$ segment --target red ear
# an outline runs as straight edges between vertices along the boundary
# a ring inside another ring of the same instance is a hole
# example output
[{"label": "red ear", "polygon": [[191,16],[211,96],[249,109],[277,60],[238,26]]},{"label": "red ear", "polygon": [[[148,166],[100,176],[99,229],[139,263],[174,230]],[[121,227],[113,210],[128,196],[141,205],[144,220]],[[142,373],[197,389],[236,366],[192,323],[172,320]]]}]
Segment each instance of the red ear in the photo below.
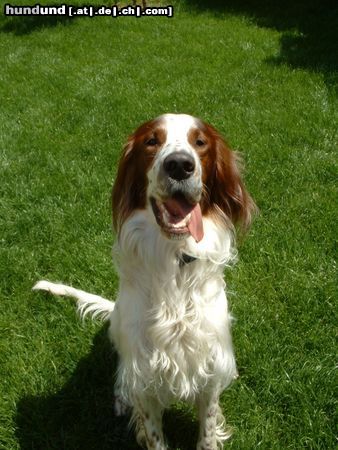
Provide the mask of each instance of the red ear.
[{"label": "red ear", "polygon": [[246,189],[241,178],[240,169],[240,157],[234,152],[230,150],[220,135],[214,132],[215,159],[213,175],[210,190],[210,200],[211,206],[216,206],[231,219],[232,223],[238,226],[244,230],[248,228],[251,222],[252,213],[256,210],[255,204]]},{"label": "red ear", "polygon": [[112,194],[113,226],[118,233],[122,225],[125,221],[135,209],[145,208],[146,202],[146,185],[147,187],[146,171],[141,168],[139,163],[138,152],[135,135],[129,136],[129,138],[127,143],[124,148],[120,159],[116,178],[114,184]]}]

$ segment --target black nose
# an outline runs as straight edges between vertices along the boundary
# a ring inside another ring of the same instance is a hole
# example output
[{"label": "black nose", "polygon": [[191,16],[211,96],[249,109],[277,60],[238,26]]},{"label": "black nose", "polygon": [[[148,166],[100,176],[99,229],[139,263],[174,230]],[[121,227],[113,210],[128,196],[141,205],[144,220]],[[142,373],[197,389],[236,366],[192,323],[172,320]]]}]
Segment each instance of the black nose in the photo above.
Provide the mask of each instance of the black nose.
[{"label": "black nose", "polygon": [[187,153],[183,151],[176,151],[167,156],[164,161],[163,166],[165,171],[169,176],[171,178],[180,181],[189,178],[193,173],[195,169],[195,162],[192,156]]}]

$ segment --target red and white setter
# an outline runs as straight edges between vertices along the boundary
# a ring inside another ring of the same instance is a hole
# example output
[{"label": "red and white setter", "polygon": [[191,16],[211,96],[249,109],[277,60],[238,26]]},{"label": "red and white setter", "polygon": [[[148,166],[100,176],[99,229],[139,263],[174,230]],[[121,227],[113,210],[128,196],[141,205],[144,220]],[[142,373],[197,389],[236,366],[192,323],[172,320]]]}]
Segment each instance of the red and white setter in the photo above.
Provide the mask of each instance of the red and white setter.
[{"label": "red and white setter", "polygon": [[131,407],[137,431],[137,441],[148,449],[163,450],[167,448],[162,430],[162,415],[164,410],[177,400],[183,400],[197,404],[200,428],[197,450],[215,450],[229,435],[219,404],[219,395],[237,375],[230,331],[231,318],[228,307],[223,276],[224,267],[233,261],[236,253],[234,245],[234,230],[236,225],[248,227],[255,206],[243,184],[238,166],[238,158],[213,127],[189,115],[179,114],[165,114],[140,126],[129,138],[122,154],[113,190],[113,221],[118,238],[115,248],[116,260],[120,277],[119,293],[115,303],[70,287],[41,280],[34,288],[77,298],[80,312],[83,316],[89,313],[110,321],[109,336],[120,357],[115,390],[115,412],[122,415]]}]

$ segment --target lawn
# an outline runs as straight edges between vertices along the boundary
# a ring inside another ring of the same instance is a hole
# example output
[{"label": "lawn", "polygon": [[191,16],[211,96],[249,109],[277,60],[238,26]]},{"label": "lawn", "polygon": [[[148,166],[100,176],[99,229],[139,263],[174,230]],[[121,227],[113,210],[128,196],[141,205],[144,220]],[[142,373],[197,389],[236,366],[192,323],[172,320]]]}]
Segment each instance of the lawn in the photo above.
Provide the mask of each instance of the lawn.
[{"label": "lawn", "polygon": [[[62,282],[114,299],[118,280],[111,261],[111,248],[114,238],[111,229],[110,193],[120,150],[128,134],[140,123],[164,112],[187,112],[212,123],[245,158],[245,182],[261,211],[239,249],[239,263],[225,272],[231,308],[236,319],[233,332],[240,377],[222,397],[225,415],[235,431],[227,449],[336,449],[337,339],[336,273],[335,258],[337,195],[337,132],[338,10],[335,2],[233,0],[220,2],[174,1],[174,17],[109,18],[0,17],[0,176],[0,448],[31,450],[119,449],[134,450],[138,447],[124,420],[115,419],[112,410],[112,374],[117,364],[107,342],[103,324],[79,320],[71,301],[31,292],[32,285],[41,278]],[[165,429],[172,449],[193,450],[197,431],[194,411],[180,404],[165,416]],[[20,0],[15,5],[34,5],[36,1]]]}]

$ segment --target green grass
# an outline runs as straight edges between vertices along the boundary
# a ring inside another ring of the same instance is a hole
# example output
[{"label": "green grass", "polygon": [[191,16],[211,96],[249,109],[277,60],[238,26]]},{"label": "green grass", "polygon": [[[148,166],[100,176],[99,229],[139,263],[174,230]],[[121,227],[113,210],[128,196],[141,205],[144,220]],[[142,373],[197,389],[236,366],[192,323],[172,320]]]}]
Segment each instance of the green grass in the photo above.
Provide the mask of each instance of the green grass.
[{"label": "green grass", "polygon": [[[233,331],[240,378],[222,397],[225,413],[235,432],[226,449],[335,449],[336,424],[336,291],[335,252],[337,195],[337,17],[333,2],[267,2],[264,7],[256,0],[202,3],[188,1],[175,3],[175,18],[52,20],[48,18],[0,18],[0,65],[0,231],[0,449],[136,449],[133,434],[112,413],[112,375],[116,362],[109,349],[102,324],[78,321],[73,303],[30,292],[33,284],[40,278],[62,281],[114,299],[118,281],[111,262],[110,192],[119,152],[127,135],[141,122],[164,112],[186,112],[207,120],[219,129],[236,149],[242,150],[246,163],[246,183],[261,210],[248,237],[240,247],[240,262],[226,273],[231,308],[236,318]],[[193,412],[180,405],[166,416],[166,432],[173,448],[189,450],[195,447],[196,423]]]}]

